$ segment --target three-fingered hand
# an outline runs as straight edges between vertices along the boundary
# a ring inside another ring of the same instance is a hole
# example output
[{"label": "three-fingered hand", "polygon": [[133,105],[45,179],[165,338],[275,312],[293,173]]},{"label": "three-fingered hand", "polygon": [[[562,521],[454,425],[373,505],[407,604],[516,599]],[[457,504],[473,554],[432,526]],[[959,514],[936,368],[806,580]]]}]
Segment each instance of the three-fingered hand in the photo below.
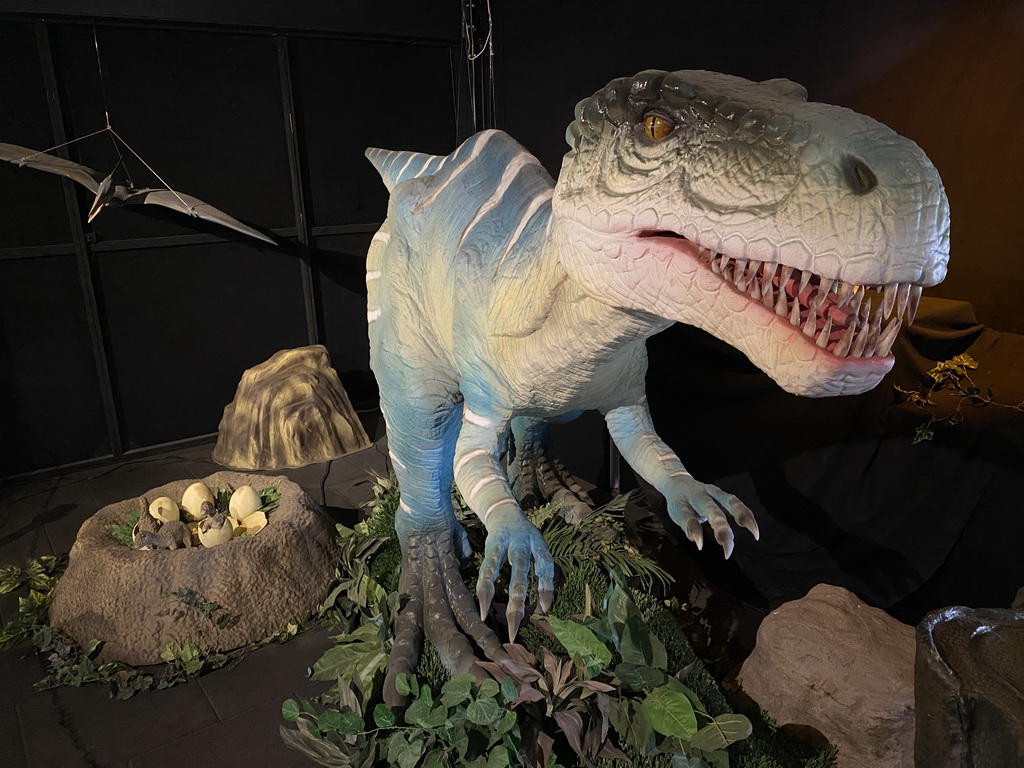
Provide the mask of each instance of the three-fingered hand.
[{"label": "three-fingered hand", "polygon": [[710,522],[717,542],[722,546],[726,559],[731,555],[734,545],[734,536],[726,513],[734,519],[738,525],[750,531],[755,539],[759,539],[759,530],[755,519],[750,509],[734,496],[713,485],[702,483],[687,475],[673,478],[673,487],[667,496],[668,510],[671,518],[681,527],[685,534],[701,550],[703,546],[702,522]]}]

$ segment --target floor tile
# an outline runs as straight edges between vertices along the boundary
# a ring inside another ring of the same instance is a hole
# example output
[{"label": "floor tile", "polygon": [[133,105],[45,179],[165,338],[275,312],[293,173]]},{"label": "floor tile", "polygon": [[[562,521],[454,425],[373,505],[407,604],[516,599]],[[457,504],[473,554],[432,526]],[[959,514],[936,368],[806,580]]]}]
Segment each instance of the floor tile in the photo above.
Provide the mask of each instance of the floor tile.
[{"label": "floor tile", "polygon": [[0,705],[0,766],[7,768],[27,768],[27,757],[24,750],[18,713],[13,705]]},{"label": "floor tile", "polygon": [[17,705],[17,716],[24,740],[27,764],[31,768],[79,768],[84,766],[111,768],[116,764],[99,762],[92,757],[90,751],[73,728],[66,723],[56,702],[56,692],[44,691],[24,700]]},{"label": "floor tile", "polygon": [[237,666],[214,671],[201,677],[198,681],[220,719],[226,720],[268,702],[280,703],[291,696],[295,687],[306,679],[306,672],[333,643],[325,630],[315,627],[283,644],[269,644],[243,658]]},{"label": "floor tile", "polygon": [[[217,718],[203,691],[195,679],[167,690],[153,690],[138,694],[125,701],[111,699],[105,686],[93,685],[76,688],[60,688],[53,698],[63,714],[63,721],[98,764],[105,766],[123,765],[135,755],[158,749],[167,743],[217,722]],[[183,761],[177,765],[189,765]]]},{"label": "floor tile", "polygon": [[39,693],[33,686],[44,677],[45,672],[42,664],[27,641],[23,645],[0,652],[0,678],[3,682],[0,686],[0,707],[12,706]]},{"label": "floor tile", "polygon": [[286,724],[281,717],[281,702],[270,701],[256,708],[183,737],[135,757],[130,764],[131,768],[180,768],[184,766],[215,766],[219,768],[248,768],[270,766],[277,768],[311,768],[312,762],[302,754],[286,747],[280,736],[279,727]]}]

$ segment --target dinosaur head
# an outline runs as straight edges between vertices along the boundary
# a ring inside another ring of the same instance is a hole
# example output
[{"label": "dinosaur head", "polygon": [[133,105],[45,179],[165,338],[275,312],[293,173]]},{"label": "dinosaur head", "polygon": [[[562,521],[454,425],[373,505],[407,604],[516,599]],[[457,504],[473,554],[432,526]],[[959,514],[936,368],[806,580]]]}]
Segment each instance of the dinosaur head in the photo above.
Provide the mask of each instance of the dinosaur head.
[{"label": "dinosaur head", "polygon": [[566,269],[588,294],[606,303],[701,327],[736,347],[789,392],[809,396],[855,394],[873,388],[894,363],[889,351],[902,322],[913,317],[922,288],[943,280],[949,245],[948,203],[936,169],[918,146],[873,119],[839,107],[807,101],[803,87],[784,79],[760,82],[704,71],[650,71],[616,80],[579,105],[566,135],[572,150],[566,155],[553,197],[553,238]]}]

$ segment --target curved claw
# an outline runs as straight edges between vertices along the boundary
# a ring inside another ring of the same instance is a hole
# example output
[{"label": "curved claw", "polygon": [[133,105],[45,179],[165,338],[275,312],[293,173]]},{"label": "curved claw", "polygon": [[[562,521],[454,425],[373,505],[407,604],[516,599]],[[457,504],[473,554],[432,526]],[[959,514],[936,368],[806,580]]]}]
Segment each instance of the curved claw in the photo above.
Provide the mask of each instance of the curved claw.
[{"label": "curved claw", "polygon": [[538,606],[541,613],[548,613],[551,609],[553,603],[554,595],[553,589],[546,590],[542,589],[538,589]]},{"label": "curved claw", "polygon": [[687,517],[683,527],[684,532],[688,539],[692,541],[696,546],[698,550],[703,550],[703,531],[700,522],[694,517]]},{"label": "curved claw", "polygon": [[483,622],[489,613],[495,592],[494,577],[487,579],[484,578],[482,572],[478,578],[477,591],[477,597],[480,609],[480,618]]}]

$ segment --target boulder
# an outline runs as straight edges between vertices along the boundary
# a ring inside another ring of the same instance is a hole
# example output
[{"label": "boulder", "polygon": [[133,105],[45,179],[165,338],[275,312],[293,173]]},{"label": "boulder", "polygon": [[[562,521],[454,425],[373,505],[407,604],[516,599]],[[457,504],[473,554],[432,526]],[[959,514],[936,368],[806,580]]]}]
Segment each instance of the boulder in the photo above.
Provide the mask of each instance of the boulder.
[{"label": "boulder", "polygon": [[1024,765],[1024,611],[1019,610],[1020,593],[1011,610],[952,607],[931,613],[917,627],[916,688],[916,748],[919,764],[931,768],[992,768]]},{"label": "boulder", "polygon": [[914,674],[915,628],[902,624],[879,609],[868,606],[848,590],[829,585],[817,585],[802,599],[784,604],[764,619],[759,629],[755,649],[743,666],[739,677],[744,691],[771,717],[781,725],[792,724],[814,728],[838,748],[838,768],[914,768]]},{"label": "boulder", "polygon": [[245,470],[270,470],[299,467],[331,460],[367,447],[371,444],[330,361],[326,348],[320,345],[278,351],[267,361],[244,372],[232,402],[226,406],[218,430],[218,439],[211,458],[218,463],[229,468]]},{"label": "boulder", "polygon": [[[128,524],[131,513],[148,509],[150,502],[164,495],[178,500],[194,479],[177,481],[152,490],[147,495],[105,506],[83,524],[71,549],[67,569],[56,586],[50,610],[50,625],[63,631],[83,647],[94,639],[104,641],[99,657],[101,661],[119,660],[134,666],[161,663],[160,652],[167,643],[189,643],[207,651],[225,651],[256,642],[282,629],[294,618],[309,615],[324,598],[335,575],[338,555],[333,526],[319,506],[300,487],[284,478],[220,472],[203,480],[210,488],[250,486],[259,489],[279,483],[281,497],[265,528],[252,537],[235,539],[219,546],[147,551],[133,548],[114,539],[104,526]],[[183,589],[220,608],[197,607],[198,600],[181,599]]]}]

